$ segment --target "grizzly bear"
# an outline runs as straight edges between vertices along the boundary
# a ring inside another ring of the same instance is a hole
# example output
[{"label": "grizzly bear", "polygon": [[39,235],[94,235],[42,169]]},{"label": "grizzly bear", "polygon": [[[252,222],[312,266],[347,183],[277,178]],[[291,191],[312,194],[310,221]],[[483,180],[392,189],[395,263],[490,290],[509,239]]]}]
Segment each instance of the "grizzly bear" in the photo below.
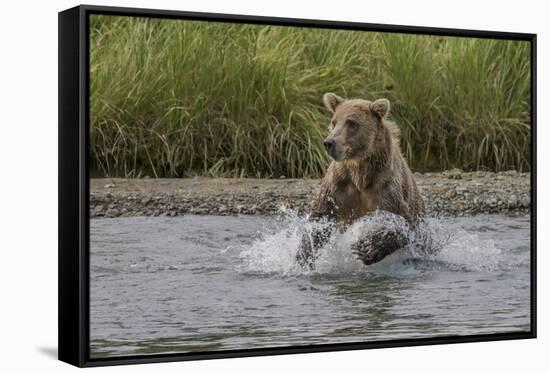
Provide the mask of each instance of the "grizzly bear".
[{"label": "grizzly bear", "polygon": [[[323,97],[324,104],[332,114],[329,134],[324,141],[325,149],[333,160],[330,164],[322,181],[320,190],[313,202],[309,217],[310,221],[328,220],[336,224],[328,225],[303,235],[296,257],[299,264],[313,268],[319,248],[327,242],[334,229],[343,230],[353,222],[378,210],[389,212],[403,217],[407,225],[414,227],[424,216],[424,202],[417,188],[413,175],[401,153],[399,142],[399,128],[387,118],[390,108],[390,102],[383,98],[372,101],[360,99],[344,99],[333,93],[326,93]],[[378,262],[388,255],[407,245],[408,241],[407,235],[402,231],[390,228],[372,232],[365,232],[359,240],[352,245],[351,251],[366,265]]]}]

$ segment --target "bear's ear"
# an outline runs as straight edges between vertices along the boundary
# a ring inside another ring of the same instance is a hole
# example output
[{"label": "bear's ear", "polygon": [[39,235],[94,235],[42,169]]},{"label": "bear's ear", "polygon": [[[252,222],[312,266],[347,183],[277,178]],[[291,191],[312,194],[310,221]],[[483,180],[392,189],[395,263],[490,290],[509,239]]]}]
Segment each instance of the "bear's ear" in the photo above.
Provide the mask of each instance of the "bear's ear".
[{"label": "bear's ear", "polygon": [[325,93],[323,96],[323,101],[326,107],[333,113],[335,112],[337,106],[343,102],[344,100],[343,98],[333,93]]},{"label": "bear's ear", "polygon": [[389,113],[390,109],[390,101],[384,98],[382,98],[374,101],[371,105],[372,110],[380,116],[380,118],[383,118]]}]

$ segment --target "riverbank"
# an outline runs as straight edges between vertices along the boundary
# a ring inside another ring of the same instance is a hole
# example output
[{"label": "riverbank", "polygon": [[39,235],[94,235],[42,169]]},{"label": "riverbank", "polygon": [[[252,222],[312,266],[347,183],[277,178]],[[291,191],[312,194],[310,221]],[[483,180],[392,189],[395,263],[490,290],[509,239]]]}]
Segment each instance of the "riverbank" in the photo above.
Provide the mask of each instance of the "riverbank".
[{"label": "riverbank", "polygon": [[[307,211],[312,198],[319,189],[320,179],[229,179],[196,177],[187,179],[91,179],[90,216],[94,218],[130,216],[174,216],[186,214],[200,214],[225,215],[244,214],[275,215],[279,210],[281,205],[286,205],[303,213]],[[512,215],[522,215],[528,213],[530,208],[530,174],[511,171],[495,173],[489,172],[463,172],[454,170],[440,173],[415,174],[416,181],[425,201],[428,213],[432,215],[457,216],[465,216],[483,213],[494,213]]]}]

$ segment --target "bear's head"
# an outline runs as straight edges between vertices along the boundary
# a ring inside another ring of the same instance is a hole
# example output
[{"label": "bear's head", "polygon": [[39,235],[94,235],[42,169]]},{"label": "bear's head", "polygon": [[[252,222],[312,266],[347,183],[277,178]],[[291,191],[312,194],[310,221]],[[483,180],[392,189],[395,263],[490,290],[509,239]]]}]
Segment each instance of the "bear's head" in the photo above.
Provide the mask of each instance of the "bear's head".
[{"label": "bear's head", "polygon": [[350,160],[367,156],[375,152],[379,135],[383,132],[384,124],[384,119],[390,111],[390,104],[389,100],[382,98],[372,102],[367,100],[359,99],[353,99],[347,100],[332,93],[326,93],[323,97],[324,104],[333,114],[330,126],[330,132],[324,141],[324,145],[329,155],[336,161]]}]

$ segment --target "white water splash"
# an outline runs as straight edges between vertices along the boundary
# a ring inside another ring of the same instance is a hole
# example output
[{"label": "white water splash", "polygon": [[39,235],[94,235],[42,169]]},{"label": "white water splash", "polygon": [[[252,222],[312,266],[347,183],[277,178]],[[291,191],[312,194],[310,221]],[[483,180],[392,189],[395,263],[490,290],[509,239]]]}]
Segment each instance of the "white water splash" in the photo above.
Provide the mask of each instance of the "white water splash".
[{"label": "white water splash", "polygon": [[[328,225],[329,223],[313,223],[308,221],[307,216],[299,216],[296,211],[282,206],[278,227],[266,230],[251,246],[242,249],[240,256],[243,262],[239,270],[246,273],[290,275],[310,274],[378,272],[395,274],[408,272],[411,268],[410,263],[415,263],[413,271],[418,272],[414,269],[477,271],[489,271],[498,269],[499,263],[500,251],[492,240],[482,240],[477,236],[453,225],[451,221],[432,218],[426,220],[423,225],[414,231],[410,231],[402,217],[386,212],[378,212],[355,222],[344,232],[337,232],[332,235],[327,243],[319,249],[319,256],[315,262],[315,270],[303,269],[296,261],[296,255],[303,233]],[[366,266],[351,253],[351,245],[359,239],[363,233],[390,226],[399,229],[408,235],[411,243],[407,247],[392,254],[375,264]]]}]

